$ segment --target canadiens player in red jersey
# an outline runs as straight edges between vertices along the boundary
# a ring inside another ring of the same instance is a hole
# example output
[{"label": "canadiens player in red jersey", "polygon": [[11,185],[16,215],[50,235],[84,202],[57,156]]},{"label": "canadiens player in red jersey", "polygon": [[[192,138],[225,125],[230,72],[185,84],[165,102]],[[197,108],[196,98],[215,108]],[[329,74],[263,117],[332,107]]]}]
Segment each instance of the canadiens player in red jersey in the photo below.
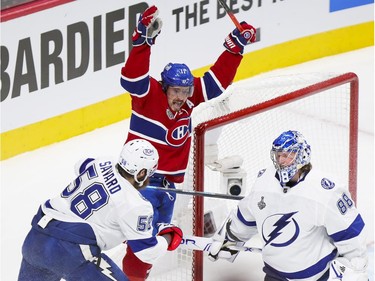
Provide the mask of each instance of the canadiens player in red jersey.
[{"label": "canadiens player in red jersey", "polygon": [[[159,12],[157,6],[151,6],[140,15],[137,26],[133,34],[133,47],[125,64],[121,71],[121,86],[130,93],[132,100],[132,112],[129,131],[126,142],[138,138],[143,138],[151,142],[158,150],[160,157],[158,169],[150,179],[150,186],[167,187],[173,191],[176,183],[182,183],[187,165],[191,141],[191,116],[193,108],[201,103],[220,96],[232,82],[242,59],[243,49],[247,45],[256,41],[256,29],[245,22],[240,23],[244,31],[240,32],[236,27],[224,40],[224,50],[210,69],[201,77],[194,77],[187,65],[180,63],[170,63],[161,71],[161,80],[149,76],[149,67],[151,48],[160,32],[162,27],[162,21],[158,16]],[[171,222],[176,194],[172,192],[162,192],[150,189],[143,189],[142,194],[152,203],[154,210],[154,224]],[[128,247],[127,252],[123,260],[123,270],[131,281],[145,280],[152,266],[142,261],[141,256],[137,255],[138,247]],[[141,249],[142,241],[139,241]]]}]

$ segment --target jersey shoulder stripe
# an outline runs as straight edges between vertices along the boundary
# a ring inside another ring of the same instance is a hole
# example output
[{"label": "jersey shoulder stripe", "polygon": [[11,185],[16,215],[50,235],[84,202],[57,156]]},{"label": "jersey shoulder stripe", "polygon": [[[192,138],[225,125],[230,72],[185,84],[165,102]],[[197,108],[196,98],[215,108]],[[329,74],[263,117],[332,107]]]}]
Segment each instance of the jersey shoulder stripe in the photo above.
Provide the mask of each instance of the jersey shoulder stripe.
[{"label": "jersey shoulder stripe", "polygon": [[360,214],[359,213],[351,225],[346,229],[338,232],[331,235],[329,236],[336,242],[337,242],[351,239],[358,236],[361,232],[364,227],[365,224]]},{"label": "jersey shoulder stripe", "polygon": [[150,78],[148,74],[148,73],[144,75],[143,76],[132,79],[127,78],[123,76],[122,76],[120,80],[122,87],[126,90],[132,95],[140,97],[144,97],[149,92],[150,88]]},{"label": "jersey shoulder stripe", "polygon": [[166,144],[166,135],[167,131],[165,126],[159,122],[156,121],[148,118],[140,114],[139,114],[133,110],[133,112],[130,123],[130,130],[139,134],[149,137],[147,138],[158,143]]},{"label": "jersey shoulder stripe", "polygon": [[256,226],[256,221],[247,221],[242,214],[239,208],[238,208],[237,212],[237,216],[240,221],[247,226]]},{"label": "jersey shoulder stripe", "polygon": [[219,96],[221,94],[226,90],[221,86],[220,82],[216,77],[212,71],[211,70],[207,72],[206,72],[203,77],[203,83],[202,87],[204,90],[205,94],[205,98],[207,97],[208,100],[212,99]]},{"label": "jersey shoulder stripe", "polygon": [[128,244],[135,253],[143,250],[149,248],[153,247],[157,244],[157,240],[155,236],[152,236],[152,237],[144,239],[132,240],[130,240],[127,242]]}]

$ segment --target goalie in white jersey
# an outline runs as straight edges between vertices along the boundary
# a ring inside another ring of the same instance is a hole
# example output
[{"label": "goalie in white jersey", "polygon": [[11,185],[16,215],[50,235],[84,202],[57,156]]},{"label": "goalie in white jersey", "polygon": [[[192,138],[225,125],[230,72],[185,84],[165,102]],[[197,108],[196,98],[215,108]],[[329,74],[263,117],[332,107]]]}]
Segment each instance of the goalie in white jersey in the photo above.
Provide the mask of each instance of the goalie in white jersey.
[{"label": "goalie in white jersey", "polygon": [[148,185],[149,177],[153,174],[157,167],[159,156],[157,151],[148,141],[136,139],[124,145],[118,161],[114,161],[109,158],[88,158],[76,164],[76,169],[77,178],[63,190],[60,195],[43,203],[32,221],[32,228],[25,239],[22,249],[23,257],[18,279],[20,281],[58,281],[62,278],[68,281],[87,280],[91,281],[128,280],[122,270],[106,255],[102,251],[110,249],[126,241],[130,244],[139,239],[145,242],[142,248],[136,248],[135,255],[144,262],[152,264],[168,250],[174,250],[179,246],[182,238],[182,231],[174,225],[159,225],[158,235],[154,237],[152,228],[153,210],[151,203],[144,198],[138,190]]},{"label": "goalie in white jersey", "polygon": [[272,166],[259,172],[258,177],[249,195],[239,202],[237,210],[232,212],[214,237],[209,256],[212,261],[223,258],[233,262],[238,253],[230,249],[231,246],[248,241],[254,235],[258,232],[263,244],[262,256],[264,263],[265,281],[307,280],[322,281],[331,280],[354,281],[368,281],[367,268],[368,260],[367,256],[364,229],[364,223],[354,204],[346,187],[341,185],[321,172],[312,167],[310,161],[311,151],[310,146],[298,131],[286,131],[274,140],[271,151]]}]

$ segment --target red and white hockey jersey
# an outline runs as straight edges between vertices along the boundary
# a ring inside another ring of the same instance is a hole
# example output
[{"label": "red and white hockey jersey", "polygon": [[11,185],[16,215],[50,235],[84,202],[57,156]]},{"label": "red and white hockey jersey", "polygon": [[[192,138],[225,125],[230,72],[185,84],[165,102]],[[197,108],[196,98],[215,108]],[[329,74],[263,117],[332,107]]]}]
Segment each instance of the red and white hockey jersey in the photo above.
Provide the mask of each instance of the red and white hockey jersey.
[{"label": "red and white hockey jersey", "polygon": [[157,80],[149,76],[150,48],[147,44],[133,48],[125,65],[122,69],[121,85],[129,92],[132,98],[132,113],[129,132],[126,142],[136,138],[142,138],[151,142],[158,150],[160,157],[157,173],[162,175],[172,182],[181,183],[183,179],[188,160],[190,148],[192,127],[191,116],[193,108],[201,103],[216,97],[223,93],[228,86],[232,83],[238,67],[242,59],[242,55],[232,53],[224,51],[213,66],[200,78],[194,77],[194,92],[174,118],[168,117],[169,108],[166,94],[162,89],[161,83]]}]

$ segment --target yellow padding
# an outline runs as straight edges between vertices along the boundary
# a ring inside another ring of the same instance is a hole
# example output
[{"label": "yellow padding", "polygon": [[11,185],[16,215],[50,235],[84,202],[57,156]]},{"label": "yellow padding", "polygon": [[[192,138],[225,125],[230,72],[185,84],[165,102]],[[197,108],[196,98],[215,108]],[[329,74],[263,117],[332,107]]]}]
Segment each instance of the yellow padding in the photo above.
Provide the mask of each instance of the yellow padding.
[{"label": "yellow padding", "polygon": [[[316,59],[368,47],[374,45],[374,21],[329,31],[297,39],[268,47],[250,53],[246,53],[236,74],[235,81],[243,80],[261,73],[302,63]],[[212,65],[200,68],[193,71],[195,76],[201,76]]]},{"label": "yellow padding", "polygon": [[97,128],[103,127],[108,125],[130,117],[131,110],[130,97],[127,93],[122,95],[73,111],[29,125],[13,130],[5,132],[1,134],[1,160],[9,158],[21,153],[41,147],[79,135]]},{"label": "yellow padding", "polygon": [[[54,143],[119,121],[130,117],[131,111],[130,98],[128,94],[125,94],[58,116],[33,124],[2,133],[1,136],[1,160],[9,158],[21,153]],[[245,79],[264,72],[293,65],[328,56],[342,53],[374,45],[374,21],[351,26],[321,33],[279,44],[256,51],[245,54],[242,62],[236,76],[235,81]],[[198,76],[202,75],[211,66],[206,66],[193,71],[194,75]]]},{"label": "yellow padding", "polygon": [[246,54],[238,70],[236,77],[236,81],[248,78],[261,73],[275,69],[282,68],[329,56],[347,52],[358,49],[368,47],[374,45],[374,21],[362,24],[338,29],[286,42]]}]

